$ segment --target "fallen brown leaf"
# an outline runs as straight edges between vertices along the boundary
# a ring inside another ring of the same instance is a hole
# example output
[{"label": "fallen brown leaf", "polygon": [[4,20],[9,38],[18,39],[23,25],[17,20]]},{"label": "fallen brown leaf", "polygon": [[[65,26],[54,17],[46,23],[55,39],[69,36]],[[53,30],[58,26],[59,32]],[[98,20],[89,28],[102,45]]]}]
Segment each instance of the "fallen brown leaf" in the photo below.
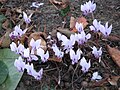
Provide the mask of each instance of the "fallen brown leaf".
[{"label": "fallen brown leaf", "polygon": [[120,76],[110,76],[112,77],[108,78],[108,82],[112,85],[113,85],[117,86],[117,82],[120,77]]},{"label": "fallen brown leaf", "polygon": [[76,19],[73,17],[71,17],[70,20],[70,27],[71,29],[75,27]]},{"label": "fallen brown leaf", "polygon": [[1,3],[4,3],[8,0],[0,0]]},{"label": "fallen brown leaf", "polygon": [[67,36],[68,37],[70,37],[71,34],[75,34],[75,33],[71,31],[67,28],[59,28],[56,30],[63,34]]},{"label": "fallen brown leaf", "polygon": [[70,20],[70,28],[73,27],[72,30],[72,32],[77,32],[77,29],[75,27],[76,22],[81,23],[83,24],[83,28],[85,28],[88,24],[88,23],[85,17],[81,17],[76,19],[76,20],[72,17]]},{"label": "fallen brown leaf", "polygon": [[63,60],[61,58],[53,57],[47,59],[50,61],[61,62]]},{"label": "fallen brown leaf", "polygon": [[6,31],[9,27],[10,23],[8,19],[7,18],[3,24],[2,23],[2,28],[6,29]]},{"label": "fallen brown leaf", "polygon": [[107,39],[111,41],[118,42],[120,41],[120,37],[119,37],[115,35],[110,35],[110,37],[109,35]]},{"label": "fallen brown leaf", "polygon": [[7,48],[10,46],[11,40],[9,36],[9,35],[11,31],[11,29],[10,29],[4,34],[6,35],[3,35],[0,39],[0,47]]},{"label": "fallen brown leaf", "polygon": [[69,0],[62,0],[62,5],[60,6],[64,9],[68,6],[69,6],[70,3]]},{"label": "fallen brown leaf", "polygon": [[62,2],[55,0],[50,0],[50,2],[56,4],[61,5],[62,3]]},{"label": "fallen brown leaf", "polygon": [[28,40],[28,44],[29,48],[31,48],[30,43],[31,39],[33,38],[35,40],[41,39],[41,45],[45,47],[42,48],[46,51],[47,48],[45,38],[46,40],[46,34],[42,32],[34,32],[36,33],[32,33],[29,37]]},{"label": "fallen brown leaf", "polygon": [[118,49],[110,47],[111,46],[107,45],[107,49],[109,53],[109,54],[112,58],[115,63],[120,67],[120,51]]},{"label": "fallen brown leaf", "polygon": [[77,20],[78,23],[82,23],[84,28],[88,25],[88,23],[85,17],[81,17],[77,19]]}]

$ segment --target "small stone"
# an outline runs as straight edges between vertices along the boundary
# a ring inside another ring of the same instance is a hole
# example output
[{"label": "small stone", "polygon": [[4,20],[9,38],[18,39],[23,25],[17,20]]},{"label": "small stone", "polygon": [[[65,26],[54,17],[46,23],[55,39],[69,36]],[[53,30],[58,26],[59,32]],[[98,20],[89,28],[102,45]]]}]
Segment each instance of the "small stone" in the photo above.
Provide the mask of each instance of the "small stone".
[{"label": "small stone", "polygon": [[88,82],[84,81],[83,80],[81,84],[83,87],[87,87],[88,86]]}]

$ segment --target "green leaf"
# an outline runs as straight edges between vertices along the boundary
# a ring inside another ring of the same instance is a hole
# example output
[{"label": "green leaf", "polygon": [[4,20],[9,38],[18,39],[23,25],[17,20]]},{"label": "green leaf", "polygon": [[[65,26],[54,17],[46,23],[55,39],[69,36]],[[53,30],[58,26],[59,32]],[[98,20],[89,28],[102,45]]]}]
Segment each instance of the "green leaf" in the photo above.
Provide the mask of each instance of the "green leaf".
[{"label": "green leaf", "polygon": [[0,31],[2,28],[2,22],[7,18],[2,14],[0,14]]},{"label": "green leaf", "polygon": [[2,13],[0,16],[0,22],[2,23],[6,18]]},{"label": "green leaf", "polygon": [[8,69],[6,65],[3,61],[0,61],[0,85],[5,81],[7,77],[9,72]]},{"label": "green leaf", "polygon": [[69,5],[65,8],[60,10],[60,15],[64,17],[65,16],[69,13],[67,12],[70,12],[70,6]]},{"label": "green leaf", "polygon": [[23,74],[24,73],[17,72],[19,71],[15,68],[14,63],[15,59],[18,58],[18,55],[17,55],[9,49],[0,49],[0,61],[3,61],[7,66],[9,70],[9,74],[5,82],[1,85],[0,86],[0,90],[15,90],[15,89],[17,86]]}]

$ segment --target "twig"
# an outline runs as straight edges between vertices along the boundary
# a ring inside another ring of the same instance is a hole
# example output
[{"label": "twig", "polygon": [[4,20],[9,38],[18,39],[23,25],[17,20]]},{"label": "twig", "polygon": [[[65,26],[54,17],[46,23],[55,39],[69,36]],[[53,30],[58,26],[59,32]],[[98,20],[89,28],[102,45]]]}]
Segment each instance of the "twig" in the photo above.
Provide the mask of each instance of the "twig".
[{"label": "twig", "polygon": [[73,80],[75,72],[77,69],[79,65],[80,61],[77,63],[77,65],[73,73],[72,80],[72,88],[74,88],[73,85]]},{"label": "twig", "polygon": [[52,5],[58,10],[59,10],[57,6],[52,2],[50,1],[52,0],[49,0]]},{"label": "twig", "polygon": [[47,72],[52,71],[58,69],[56,68],[51,68],[53,69],[44,70],[44,72]]},{"label": "twig", "polygon": [[95,19],[94,16],[93,11],[91,14],[92,16],[93,21]]}]

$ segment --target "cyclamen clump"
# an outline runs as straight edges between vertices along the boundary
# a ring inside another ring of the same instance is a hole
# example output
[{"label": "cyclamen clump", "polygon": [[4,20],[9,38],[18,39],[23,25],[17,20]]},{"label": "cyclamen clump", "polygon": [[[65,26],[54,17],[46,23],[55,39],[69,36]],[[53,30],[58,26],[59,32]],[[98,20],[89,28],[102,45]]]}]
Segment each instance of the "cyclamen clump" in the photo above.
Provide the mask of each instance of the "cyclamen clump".
[{"label": "cyclamen clump", "polygon": [[81,11],[82,11],[84,15],[88,15],[88,14],[93,12],[96,8],[96,4],[91,1],[87,2],[85,4],[81,5]]},{"label": "cyclamen clump", "polygon": [[[21,43],[18,40],[18,43],[12,42],[10,45],[11,51],[15,52],[16,54],[20,55],[18,59],[15,60],[14,64],[18,71],[22,72],[26,69],[28,74],[33,76],[35,79],[40,80],[41,80],[43,72],[43,68],[41,68],[37,73],[36,70],[34,68],[33,63],[32,65],[31,61],[38,61],[40,56],[41,60],[42,64],[43,63],[47,62],[50,56],[49,49],[51,49],[56,57],[61,59],[65,57],[65,55],[69,55],[71,60],[71,64],[74,65],[78,64],[79,65],[81,66],[81,69],[83,73],[85,73],[89,71],[91,67],[92,64],[91,59],[87,59],[87,57],[83,54],[85,54],[83,49],[85,44],[92,38],[92,34],[84,30],[83,23],[80,23],[76,22],[75,27],[76,28],[78,32],[74,34],[71,34],[70,37],[68,37],[59,32],[58,31],[55,39],[55,43],[54,41],[50,35],[46,38],[48,39],[52,42],[51,45],[45,47],[49,47],[45,50],[44,49],[43,50],[44,46],[42,46],[42,40],[40,39],[35,40],[34,38],[31,38],[29,43],[29,47],[25,48],[25,46]],[[93,25],[89,26],[91,32],[92,31],[96,33],[100,32],[102,33],[104,37],[108,37],[110,34],[112,29],[112,25],[111,24],[108,28],[108,21],[105,25],[105,26],[101,24],[101,22],[96,19],[93,20]],[[11,32],[9,36],[13,41],[16,39],[20,39],[27,31],[27,29],[23,30],[20,27],[20,25],[16,25],[13,32]],[[83,5],[81,5],[81,11],[86,15],[90,14],[88,13],[93,13],[93,12],[96,8],[96,4],[91,1],[90,1],[88,2],[87,2]],[[90,53],[93,52],[92,53],[95,58],[93,59],[97,59],[101,57],[102,55],[102,47],[100,47],[98,51],[94,45],[91,50]],[[28,25],[31,21],[32,14],[31,13],[29,17],[24,11],[23,14],[23,18],[26,24]],[[98,72],[94,72],[91,79],[92,80],[102,79],[102,78],[99,74],[98,76]],[[61,45],[57,45],[58,42]],[[34,7],[38,8],[37,6]]]},{"label": "cyclamen clump", "polygon": [[108,37],[111,32],[112,28],[112,26],[111,24],[109,28],[108,26],[108,22],[106,22],[105,26],[101,24],[100,20],[99,23],[95,18],[93,21],[93,25],[90,26],[90,30],[96,32],[100,32],[106,37]]},{"label": "cyclamen clump", "polygon": [[12,40],[17,39],[15,38],[20,38],[22,35],[26,33],[27,29],[22,30],[20,27],[20,25],[16,25],[14,28],[14,31],[9,34],[11,35],[9,35]]}]

